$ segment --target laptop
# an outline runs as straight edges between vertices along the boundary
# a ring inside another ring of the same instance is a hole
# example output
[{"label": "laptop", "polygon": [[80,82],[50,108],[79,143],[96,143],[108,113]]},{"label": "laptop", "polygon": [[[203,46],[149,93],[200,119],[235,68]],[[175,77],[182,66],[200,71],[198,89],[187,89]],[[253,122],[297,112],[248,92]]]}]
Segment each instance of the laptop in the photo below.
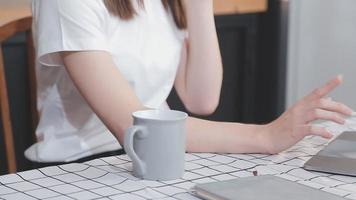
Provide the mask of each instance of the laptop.
[{"label": "laptop", "polygon": [[314,156],[304,164],[303,168],[307,170],[336,174],[352,176],[356,176],[356,132],[344,132],[341,134],[327,145],[325,148],[320,151]]},{"label": "laptop", "polygon": [[241,178],[225,181],[201,184],[197,184],[194,189],[198,197],[208,200],[256,200],[260,199],[267,200],[342,200],[343,198],[330,193],[313,188],[294,182],[270,175],[265,175],[261,176],[256,176]]}]

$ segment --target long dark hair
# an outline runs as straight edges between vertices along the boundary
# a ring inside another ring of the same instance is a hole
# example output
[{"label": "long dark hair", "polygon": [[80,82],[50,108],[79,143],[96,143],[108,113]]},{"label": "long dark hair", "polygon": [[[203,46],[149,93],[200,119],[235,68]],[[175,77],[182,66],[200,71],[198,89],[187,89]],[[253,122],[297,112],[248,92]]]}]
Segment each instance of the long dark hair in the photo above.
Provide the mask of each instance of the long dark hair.
[{"label": "long dark hair", "polygon": [[[137,13],[134,8],[132,4],[131,0],[104,0],[104,2],[106,6],[110,13],[121,18],[121,19],[128,20],[132,19]],[[185,29],[187,26],[187,22],[183,5],[181,1],[182,0],[162,0],[162,3],[166,10],[171,12],[172,14],[177,27],[180,29]],[[144,4],[143,0],[137,0],[140,5],[144,6]]]}]

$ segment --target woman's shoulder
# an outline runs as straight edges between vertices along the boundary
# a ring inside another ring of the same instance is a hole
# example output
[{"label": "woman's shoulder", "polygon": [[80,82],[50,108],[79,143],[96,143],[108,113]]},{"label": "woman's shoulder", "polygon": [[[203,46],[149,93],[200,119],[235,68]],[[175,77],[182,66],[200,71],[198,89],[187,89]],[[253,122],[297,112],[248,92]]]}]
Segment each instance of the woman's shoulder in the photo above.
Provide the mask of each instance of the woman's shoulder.
[{"label": "woman's shoulder", "polygon": [[59,7],[67,7],[69,8],[75,6],[79,6],[92,7],[104,5],[103,0],[32,0],[33,5],[34,4],[50,6]]},{"label": "woman's shoulder", "polygon": [[103,2],[103,0],[32,0],[32,7],[33,13],[35,16],[39,16],[35,14],[38,13],[54,14],[73,15],[86,15],[89,13],[96,13],[94,14],[106,13],[106,8]]},{"label": "woman's shoulder", "polygon": [[33,0],[33,30],[38,59],[41,64],[48,66],[64,66],[59,56],[59,52],[66,51],[106,50],[108,50],[106,28],[108,12],[102,0]]}]

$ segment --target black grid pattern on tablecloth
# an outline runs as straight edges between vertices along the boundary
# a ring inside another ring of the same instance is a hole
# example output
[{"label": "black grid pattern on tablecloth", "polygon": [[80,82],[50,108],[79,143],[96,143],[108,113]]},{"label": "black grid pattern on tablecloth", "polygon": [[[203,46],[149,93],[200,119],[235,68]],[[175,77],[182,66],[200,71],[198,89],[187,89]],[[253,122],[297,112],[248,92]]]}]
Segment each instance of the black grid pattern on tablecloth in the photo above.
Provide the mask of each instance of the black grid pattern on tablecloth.
[{"label": "black grid pattern on tablecloth", "polygon": [[[258,174],[271,174],[312,187],[342,196],[351,199],[356,199],[356,178],[322,173],[309,172],[300,168],[311,156],[316,154],[328,141],[317,137],[308,137],[285,152],[278,155],[244,154],[186,154],[186,172],[183,178],[177,180],[161,182],[139,180],[131,175],[131,160],[125,155],[98,159],[81,164],[77,163],[50,167],[2,176],[0,178],[0,199],[91,199],[189,199],[197,199],[190,190],[194,184],[225,180],[241,177],[253,176],[253,171],[258,171]],[[346,125],[342,126],[331,123],[323,123],[322,125],[337,134],[347,130],[356,130],[356,118],[351,118]]]}]

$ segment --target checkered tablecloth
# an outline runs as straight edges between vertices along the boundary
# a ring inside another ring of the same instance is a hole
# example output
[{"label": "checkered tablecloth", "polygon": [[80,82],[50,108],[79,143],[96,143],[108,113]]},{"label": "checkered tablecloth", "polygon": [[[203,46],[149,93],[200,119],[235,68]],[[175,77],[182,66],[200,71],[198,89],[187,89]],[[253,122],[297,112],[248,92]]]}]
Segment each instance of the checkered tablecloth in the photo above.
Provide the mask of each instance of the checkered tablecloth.
[{"label": "checkered tablecloth", "polygon": [[[186,171],[184,176],[180,179],[172,181],[152,181],[140,180],[132,176],[132,167],[130,159],[125,155],[98,159],[83,163],[54,166],[12,174],[0,176],[0,199],[12,199],[16,200],[39,199],[64,200],[71,199],[111,199],[115,200],[146,199],[178,199],[191,200],[198,199],[190,189],[197,183],[202,183],[232,179],[242,177],[253,176],[253,171],[257,171],[259,175],[271,174],[315,188],[351,199],[356,199],[356,177],[352,177],[305,171],[301,167],[311,156],[316,154],[328,141],[319,137],[308,137],[283,153],[276,155],[248,154],[186,154]],[[336,135],[344,131],[356,130],[356,116],[348,119],[346,124],[342,126],[334,123],[322,123],[321,125],[332,131]]]}]

